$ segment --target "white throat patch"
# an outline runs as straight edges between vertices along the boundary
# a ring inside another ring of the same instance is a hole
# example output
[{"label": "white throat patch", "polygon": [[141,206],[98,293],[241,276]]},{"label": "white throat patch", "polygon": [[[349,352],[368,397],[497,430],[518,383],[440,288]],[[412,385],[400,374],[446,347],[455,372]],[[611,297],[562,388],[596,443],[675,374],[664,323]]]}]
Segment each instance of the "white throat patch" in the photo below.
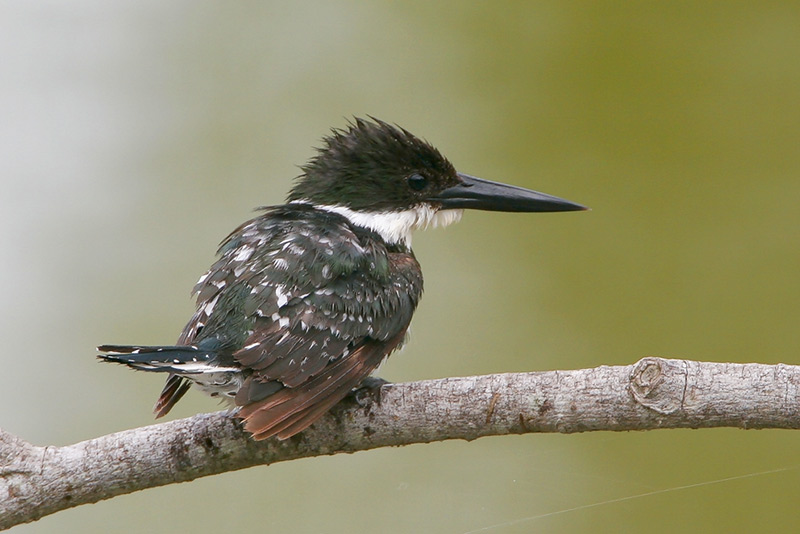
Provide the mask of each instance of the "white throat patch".
[{"label": "white throat patch", "polygon": [[339,205],[314,205],[316,208],[339,214],[347,218],[352,224],[370,229],[379,234],[387,243],[394,244],[403,243],[406,247],[411,248],[411,234],[413,230],[439,226],[446,226],[460,220],[463,210],[459,209],[438,210],[426,204],[420,204],[407,210],[390,212],[361,212]]}]

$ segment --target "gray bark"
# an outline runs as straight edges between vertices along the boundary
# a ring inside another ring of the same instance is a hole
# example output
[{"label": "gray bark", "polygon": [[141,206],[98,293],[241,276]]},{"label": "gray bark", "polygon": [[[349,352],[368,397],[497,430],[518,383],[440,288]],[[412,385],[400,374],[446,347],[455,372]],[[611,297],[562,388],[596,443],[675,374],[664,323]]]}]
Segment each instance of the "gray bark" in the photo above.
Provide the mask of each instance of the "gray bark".
[{"label": "gray bark", "polygon": [[225,412],[206,414],[116,433],[64,447],[36,447],[0,429],[0,529],[35,520],[64,509],[140,490],[248,467],[306,457],[452,439],[472,440],[482,436],[539,432],[563,432],[645,430],[663,428],[737,427],[742,428],[800,428],[800,366],[720,363],[645,358],[633,365],[574,370],[453,378],[383,386],[379,399],[345,400],[309,429],[286,441],[269,440],[253,442]]}]

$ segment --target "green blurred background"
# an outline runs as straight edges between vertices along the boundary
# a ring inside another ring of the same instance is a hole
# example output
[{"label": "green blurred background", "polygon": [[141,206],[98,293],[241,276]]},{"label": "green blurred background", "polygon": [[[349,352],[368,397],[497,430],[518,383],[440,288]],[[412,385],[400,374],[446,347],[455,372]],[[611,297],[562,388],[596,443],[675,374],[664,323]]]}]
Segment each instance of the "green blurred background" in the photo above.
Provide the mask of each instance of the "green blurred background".
[{"label": "green blurred background", "polygon": [[[96,343],[172,343],[192,311],[189,289],[210,263],[217,243],[257,206],[279,202],[321,136],[353,115],[370,114],[399,124],[436,144],[463,172],[546,191],[593,207],[589,213],[528,215],[468,213],[460,226],[417,234],[414,246],[426,274],[427,292],[414,321],[412,344],[382,367],[381,376],[392,381],[475,374],[629,364],[646,355],[735,362],[799,363],[800,253],[800,3],[390,2],[54,2],[14,0],[0,3],[0,199],[2,376],[0,426],[36,444],[65,444],[153,422],[149,410],[163,383],[156,377],[94,362]],[[289,462],[141,492],[50,516],[17,532],[413,532],[792,531],[800,527],[798,432],[719,430],[504,436]],[[192,392],[174,411],[175,418],[218,409],[214,401]],[[677,488],[775,469],[783,471],[682,489]],[[630,500],[616,499],[674,489]]]}]

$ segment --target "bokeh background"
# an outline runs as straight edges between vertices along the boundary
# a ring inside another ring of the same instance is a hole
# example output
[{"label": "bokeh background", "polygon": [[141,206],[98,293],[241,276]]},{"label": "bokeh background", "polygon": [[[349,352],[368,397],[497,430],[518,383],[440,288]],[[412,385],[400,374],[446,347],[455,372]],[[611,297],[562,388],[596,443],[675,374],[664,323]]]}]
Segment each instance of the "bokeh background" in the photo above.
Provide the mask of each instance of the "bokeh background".
[{"label": "bokeh background", "polygon": [[[461,375],[627,364],[647,355],[734,362],[800,363],[800,211],[800,5],[792,2],[480,2],[137,2],[7,0],[0,4],[0,331],[1,339],[0,426],[36,444],[65,444],[152,422],[150,411],[162,378],[95,363],[93,347],[100,343],[172,343],[192,311],[189,289],[210,263],[217,243],[258,205],[279,203],[322,135],[355,115],[370,114],[397,123],[435,143],[463,172],[526,186],[590,205],[589,213],[522,215],[470,213],[454,228],[416,234],[415,249],[426,274],[427,292],[414,321],[412,344],[382,367],[383,378],[398,381]],[[17,532],[481,532],[694,531],[713,532],[790,531],[800,528],[798,432],[719,430],[512,436],[423,445],[283,463],[141,492],[50,516]],[[175,418],[218,409],[214,401],[192,392],[172,413]]]}]

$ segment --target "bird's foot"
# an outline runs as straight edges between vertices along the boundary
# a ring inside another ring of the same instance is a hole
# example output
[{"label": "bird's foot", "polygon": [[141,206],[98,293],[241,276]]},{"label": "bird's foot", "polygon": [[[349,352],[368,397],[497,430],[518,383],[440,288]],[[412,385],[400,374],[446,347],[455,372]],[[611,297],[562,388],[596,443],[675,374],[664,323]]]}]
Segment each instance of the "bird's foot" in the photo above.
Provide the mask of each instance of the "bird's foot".
[{"label": "bird's foot", "polygon": [[370,402],[374,402],[380,405],[381,401],[381,388],[385,385],[391,384],[391,383],[379,377],[370,376],[366,378],[355,388],[350,393],[357,404],[362,407],[367,406]]}]

